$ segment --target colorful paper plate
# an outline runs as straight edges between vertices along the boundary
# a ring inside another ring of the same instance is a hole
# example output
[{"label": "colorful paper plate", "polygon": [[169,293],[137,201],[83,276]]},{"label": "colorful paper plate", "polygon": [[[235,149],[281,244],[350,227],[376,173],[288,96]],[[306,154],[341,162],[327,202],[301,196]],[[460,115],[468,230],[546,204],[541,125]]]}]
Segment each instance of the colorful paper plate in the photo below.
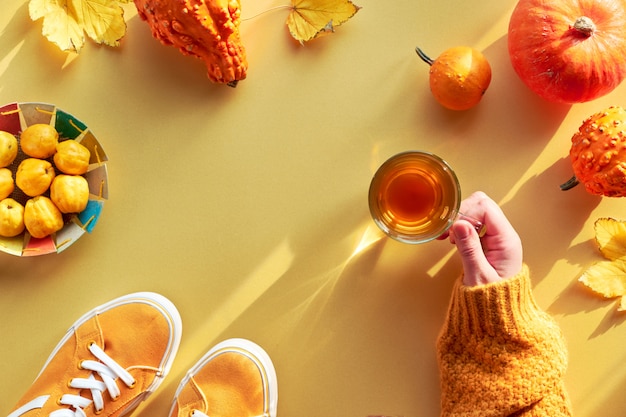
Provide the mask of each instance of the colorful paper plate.
[{"label": "colorful paper plate", "polygon": [[[59,132],[60,140],[73,139],[85,146],[91,152],[89,169],[84,175],[88,182],[90,192],[89,201],[85,210],[80,213],[64,216],[65,224],[61,230],[47,237],[38,239],[33,237],[26,231],[20,235],[9,238],[0,236],[0,251],[17,256],[35,256],[61,252],[68,248],[84,234],[92,232],[100,217],[104,203],[108,198],[107,156],[95,136],[85,124],[70,114],[49,103],[11,103],[0,107],[0,130],[12,133],[18,138],[22,131],[30,125],[40,123],[50,124]],[[16,187],[11,197],[23,204],[29,198]],[[20,152],[17,158],[9,168],[15,173],[20,162],[26,157]]]}]

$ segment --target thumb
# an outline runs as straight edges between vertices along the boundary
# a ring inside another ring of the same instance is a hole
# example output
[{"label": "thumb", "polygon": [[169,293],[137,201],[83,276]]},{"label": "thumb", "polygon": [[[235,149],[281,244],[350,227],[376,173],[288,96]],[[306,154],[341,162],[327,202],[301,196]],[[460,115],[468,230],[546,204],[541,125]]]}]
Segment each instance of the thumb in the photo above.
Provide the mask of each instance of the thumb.
[{"label": "thumb", "polygon": [[453,224],[452,229],[454,237],[454,242],[460,254],[464,271],[464,276],[463,281],[465,285],[474,286],[488,281],[487,276],[493,269],[486,258],[484,254],[480,239],[477,233],[469,222],[463,221],[458,221]]}]

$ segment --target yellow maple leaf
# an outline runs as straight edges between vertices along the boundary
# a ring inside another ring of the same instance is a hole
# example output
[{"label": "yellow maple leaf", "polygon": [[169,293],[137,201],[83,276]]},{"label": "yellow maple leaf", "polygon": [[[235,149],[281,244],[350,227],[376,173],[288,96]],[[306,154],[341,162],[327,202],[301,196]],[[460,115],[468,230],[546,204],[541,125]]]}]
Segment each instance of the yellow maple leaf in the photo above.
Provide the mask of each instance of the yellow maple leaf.
[{"label": "yellow maple leaf", "polygon": [[608,260],[599,262],[591,266],[585,270],[579,280],[583,284],[596,293],[606,298],[621,298],[618,307],[618,311],[626,311],[626,222],[617,220],[610,218],[600,218],[594,224],[596,242],[601,253]]},{"label": "yellow maple leaf", "polygon": [[624,295],[626,295],[626,260],[622,259],[618,259],[611,261],[604,261],[596,263],[587,269],[580,278],[579,281],[598,294],[606,298],[614,298],[621,297],[621,301],[619,309],[621,311],[624,306]]},{"label": "yellow maple leaf", "polygon": [[324,33],[333,32],[334,28],[342,24],[354,16],[360,8],[354,4],[349,0],[292,0],[292,4],[291,11],[287,19],[287,25],[292,36],[301,43],[308,41]]},{"label": "yellow maple leaf", "polygon": [[126,31],[126,24],[124,18],[124,12],[119,3],[128,3],[129,0],[29,0],[29,14],[33,21],[43,18],[42,34],[50,41],[54,43],[63,51],[79,52],[84,45],[85,39],[84,33],[97,43],[112,46],[118,46]]},{"label": "yellow maple leaf", "polygon": [[594,225],[596,237],[595,238],[599,248],[604,257],[610,260],[618,259],[622,257],[626,256],[626,222],[620,221],[610,218],[601,218],[596,221]]}]

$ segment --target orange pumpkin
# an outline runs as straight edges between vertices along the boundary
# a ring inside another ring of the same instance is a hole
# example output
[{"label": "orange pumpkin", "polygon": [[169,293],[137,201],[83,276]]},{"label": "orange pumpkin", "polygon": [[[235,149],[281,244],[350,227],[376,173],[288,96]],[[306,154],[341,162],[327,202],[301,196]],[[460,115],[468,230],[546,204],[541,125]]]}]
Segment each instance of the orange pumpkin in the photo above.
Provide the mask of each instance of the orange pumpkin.
[{"label": "orange pumpkin", "polygon": [[139,15],[151,28],[153,36],[163,44],[177,47],[182,54],[194,56],[203,60],[207,68],[207,74],[210,80],[216,83],[222,83],[233,87],[237,85],[238,81],[245,79],[247,71],[247,61],[244,47],[241,41],[239,30],[241,9],[239,0],[134,0]]},{"label": "orange pumpkin", "polygon": [[452,110],[467,110],[478,104],[489,86],[491,79],[491,66],[482,53],[470,47],[460,46],[447,49],[434,60],[428,57],[420,48],[416,48],[417,55],[424,61],[430,65],[429,78],[430,90],[435,99],[443,106]]},{"label": "orange pumpkin", "polygon": [[576,103],[589,101],[609,93],[619,85],[626,75],[626,4],[620,0],[560,0],[556,1],[534,0],[520,0],[511,15],[508,32],[508,48],[512,66],[523,82],[534,92],[548,101],[564,103]]},{"label": "orange pumpkin", "polygon": [[574,177],[562,185],[560,189],[567,190],[580,183],[584,184],[586,190],[591,194],[612,197],[626,197],[626,111],[622,107],[612,106],[587,118],[573,136],[570,154]]}]

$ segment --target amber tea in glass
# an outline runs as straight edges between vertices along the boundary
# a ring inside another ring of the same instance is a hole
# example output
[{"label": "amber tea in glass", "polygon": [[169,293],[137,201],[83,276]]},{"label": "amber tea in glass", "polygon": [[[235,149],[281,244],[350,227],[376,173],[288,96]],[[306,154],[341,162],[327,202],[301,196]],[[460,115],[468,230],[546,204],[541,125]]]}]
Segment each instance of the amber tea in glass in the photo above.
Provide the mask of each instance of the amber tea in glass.
[{"label": "amber tea in glass", "polygon": [[415,244],[430,241],[440,236],[447,231],[457,217],[461,199],[461,192],[459,183],[455,173],[443,159],[431,153],[419,151],[410,151],[395,155],[382,164],[373,177],[369,191],[369,206],[372,217],[381,230],[391,237],[402,242]]}]

